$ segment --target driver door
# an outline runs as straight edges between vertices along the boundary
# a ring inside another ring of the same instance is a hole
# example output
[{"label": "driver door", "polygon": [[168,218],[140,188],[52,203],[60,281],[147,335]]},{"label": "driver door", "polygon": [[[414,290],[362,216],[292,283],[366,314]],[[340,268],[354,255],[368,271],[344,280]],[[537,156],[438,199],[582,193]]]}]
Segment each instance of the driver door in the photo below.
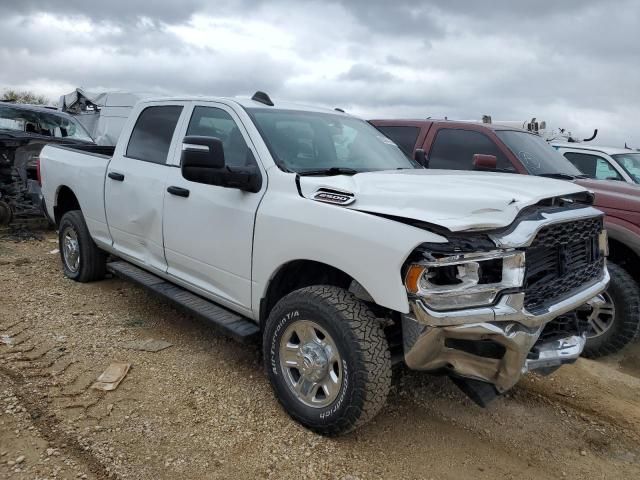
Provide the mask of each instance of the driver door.
[{"label": "driver door", "polygon": [[[167,273],[196,290],[204,296],[230,306],[243,308],[250,313],[251,305],[251,275],[254,220],[261,199],[264,193],[266,181],[258,193],[245,192],[238,189],[204,184],[186,180],[183,176],[180,168],[171,168],[167,178],[167,192],[165,196],[163,230],[165,255],[168,267]],[[194,103],[180,136],[193,135],[215,137],[222,140],[226,165],[234,166],[257,165],[264,178],[265,174],[256,159],[256,154],[247,132],[236,113],[228,106],[217,103]],[[176,148],[174,167],[180,167],[181,148]]]}]

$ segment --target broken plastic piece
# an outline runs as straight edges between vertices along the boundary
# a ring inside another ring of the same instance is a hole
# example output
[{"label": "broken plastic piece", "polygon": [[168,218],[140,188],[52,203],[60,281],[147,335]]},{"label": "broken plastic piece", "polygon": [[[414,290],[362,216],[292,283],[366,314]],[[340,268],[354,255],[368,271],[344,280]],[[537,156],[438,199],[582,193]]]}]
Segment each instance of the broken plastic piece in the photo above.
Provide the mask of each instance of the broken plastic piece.
[{"label": "broken plastic piece", "polygon": [[168,342],[162,340],[150,339],[145,340],[129,342],[124,345],[125,348],[142,351],[157,352],[165,349],[173,345]]},{"label": "broken plastic piece", "polygon": [[90,387],[94,389],[106,391],[111,391],[116,389],[127,374],[131,365],[128,363],[114,362],[100,375],[95,383]]}]

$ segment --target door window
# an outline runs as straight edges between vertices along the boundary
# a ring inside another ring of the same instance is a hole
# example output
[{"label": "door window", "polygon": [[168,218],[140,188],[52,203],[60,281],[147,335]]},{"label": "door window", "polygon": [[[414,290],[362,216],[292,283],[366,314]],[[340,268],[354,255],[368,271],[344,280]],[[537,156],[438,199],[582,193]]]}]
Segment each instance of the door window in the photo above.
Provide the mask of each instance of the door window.
[{"label": "door window", "polygon": [[412,159],[414,149],[420,130],[418,127],[404,126],[376,126],[376,128],[389,138],[394,141],[399,148],[408,156]]},{"label": "door window", "polygon": [[621,176],[607,160],[597,155],[572,152],[567,152],[563,154],[567,159],[583,173],[591,178],[598,179],[605,179],[622,180]]},{"label": "door window", "polygon": [[437,134],[429,155],[429,169],[473,170],[473,157],[476,153],[497,156],[497,170],[515,172],[515,169],[511,163],[502,153],[494,142],[484,134],[476,131],[456,129],[440,129]]},{"label": "door window", "polygon": [[236,123],[227,112],[219,108],[212,107],[196,106],[191,117],[187,131],[187,135],[216,137],[222,141],[224,150],[225,164],[231,166],[249,166],[255,164],[255,159]]},{"label": "door window", "polygon": [[127,148],[126,157],[149,162],[161,164],[166,164],[169,149],[173,135],[176,126],[183,107],[174,105],[166,106],[154,106],[145,108],[141,113],[137,120],[131,135]]}]

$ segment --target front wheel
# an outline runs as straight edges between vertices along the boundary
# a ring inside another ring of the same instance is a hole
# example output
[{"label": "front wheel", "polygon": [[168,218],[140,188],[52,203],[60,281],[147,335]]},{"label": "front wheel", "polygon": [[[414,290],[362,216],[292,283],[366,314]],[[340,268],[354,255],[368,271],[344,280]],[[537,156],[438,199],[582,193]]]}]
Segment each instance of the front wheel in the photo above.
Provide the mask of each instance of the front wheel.
[{"label": "front wheel", "polygon": [[104,278],[106,267],[106,254],[99,249],[91,237],[81,211],[74,210],[66,213],[62,216],[59,227],[59,248],[65,276],[79,282],[88,282]]},{"label": "front wheel", "polygon": [[294,291],[279,301],[270,314],[263,333],[263,345],[266,370],[277,398],[290,416],[306,427],[320,434],[337,435],[351,431],[374,417],[385,404],[391,382],[391,365],[389,347],[381,325],[368,307],[346,290],[331,286],[313,286]]},{"label": "front wheel", "polygon": [[596,358],[617,352],[636,338],[640,330],[640,290],[636,282],[621,266],[608,262],[608,268],[611,278],[610,284],[607,290],[593,299],[587,304],[592,308],[589,317],[589,330],[587,334],[587,341],[583,355],[589,358]]}]

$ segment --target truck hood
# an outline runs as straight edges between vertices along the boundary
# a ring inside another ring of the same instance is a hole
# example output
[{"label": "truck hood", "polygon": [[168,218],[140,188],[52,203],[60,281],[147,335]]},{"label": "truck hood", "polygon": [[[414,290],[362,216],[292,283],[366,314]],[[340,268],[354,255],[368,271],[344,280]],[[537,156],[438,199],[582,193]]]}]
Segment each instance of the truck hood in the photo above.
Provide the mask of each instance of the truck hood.
[{"label": "truck hood", "polygon": [[576,182],[591,191],[595,194],[595,200],[594,205],[600,208],[621,210],[631,212],[640,212],[640,185],[635,185],[620,181],[604,180],[581,179]]},{"label": "truck hood", "polygon": [[351,176],[342,175],[332,176],[303,176],[299,178],[301,193],[305,198],[335,204],[337,208],[348,208],[364,212],[416,220],[438,225],[454,231],[497,229],[508,226],[513,222],[519,211],[544,199],[581,192],[586,189],[571,182],[516,174],[417,169],[361,173]]}]

